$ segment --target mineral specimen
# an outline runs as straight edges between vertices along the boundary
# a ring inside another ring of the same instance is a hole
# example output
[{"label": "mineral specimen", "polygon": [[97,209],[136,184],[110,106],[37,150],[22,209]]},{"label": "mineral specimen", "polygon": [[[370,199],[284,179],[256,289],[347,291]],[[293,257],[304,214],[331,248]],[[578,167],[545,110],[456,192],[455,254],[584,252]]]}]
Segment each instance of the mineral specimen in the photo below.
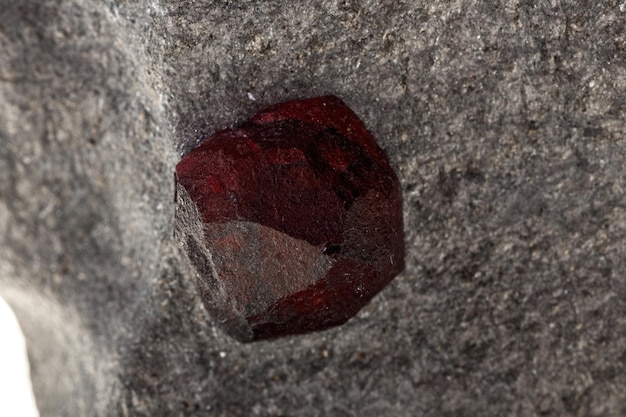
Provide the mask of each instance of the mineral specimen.
[{"label": "mineral specimen", "polygon": [[346,322],[403,269],[402,199],[398,180],[384,153],[356,115],[338,97],[326,96],[278,104],[261,112],[239,128],[219,131],[182,159],[176,167],[178,184],[177,235],[196,273],[196,284],[204,304],[228,333],[243,342],[319,330]]}]

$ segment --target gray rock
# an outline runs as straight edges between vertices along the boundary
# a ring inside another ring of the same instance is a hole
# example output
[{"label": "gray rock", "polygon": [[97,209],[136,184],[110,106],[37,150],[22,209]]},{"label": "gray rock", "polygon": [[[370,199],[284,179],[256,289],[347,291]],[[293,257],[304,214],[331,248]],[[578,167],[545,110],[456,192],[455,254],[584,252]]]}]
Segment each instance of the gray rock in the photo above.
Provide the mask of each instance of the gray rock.
[{"label": "gray rock", "polygon": [[[323,0],[318,2],[186,1],[0,0],[0,293],[14,308],[27,336],[37,402],[43,416],[251,416],[533,416],[617,416],[626,414],[626,4],[623,0],[573,4],[555,1],[356,2]],[[406,270],[347,325],[321,333],[242,345],[220,332],[201,304],[173,237],[174,199],[173,171],[181,152],[192,149],[206,133],[242,122],[255,111],[277,101],[330,93],[343,97],[376,136],[400,175],[405,197]]]}]

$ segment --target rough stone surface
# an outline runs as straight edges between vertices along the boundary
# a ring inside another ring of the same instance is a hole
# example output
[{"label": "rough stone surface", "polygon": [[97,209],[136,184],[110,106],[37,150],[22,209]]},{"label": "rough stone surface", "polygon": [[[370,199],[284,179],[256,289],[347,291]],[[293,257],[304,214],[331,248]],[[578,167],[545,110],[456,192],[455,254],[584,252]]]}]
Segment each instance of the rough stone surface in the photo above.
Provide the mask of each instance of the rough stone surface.
[{"label": "rough stone surface", "polygon": [[217,132],[181,160],[176,166],[177,194],[176,237],[190,262],[202,300],[225,330],[240,340],[248,341],[320,330],[345,323],[404,268],[404,249],[402,225],[402,198],[398,180],[385,155],[358,117],[336,96],[323,96],[278,104],[259,113],[242,126]]},{"label": "rough stone surface", "polygon": [[[626,27],[625,1],[368,1],[234,1],[0,0],[0,293],[14,307],[28,337],[36,395],[43,415],[146,416],[513,416],[621,416],[626,414]],[[173,174],[180,151],[193,148],[208,133],[239,124],[270,103],[333,93],[343,98],[370,129],[396,169],[403,188],[407,269],[346,325],[328,331],[252,344],[238,344],[211,325],[173,242],[174,195]]]}]

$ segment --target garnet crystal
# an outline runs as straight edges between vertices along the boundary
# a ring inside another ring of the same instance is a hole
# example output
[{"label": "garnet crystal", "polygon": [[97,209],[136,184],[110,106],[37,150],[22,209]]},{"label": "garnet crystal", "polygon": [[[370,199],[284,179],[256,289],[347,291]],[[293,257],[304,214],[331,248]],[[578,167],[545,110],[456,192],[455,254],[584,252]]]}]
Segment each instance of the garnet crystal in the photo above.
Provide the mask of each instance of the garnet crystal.
[{"label": "garnet crystal", "polygon": [[403,269],[402,203],[398,180],[386,157],[358,117],[337,97],[327,96],[275,105],[257,114],[240,128],[216,132],[177,164],[177,234],[196,274],[196,284],[205,305],[228,333],[242,341],[248,341],[319,330],[346,322]]}]

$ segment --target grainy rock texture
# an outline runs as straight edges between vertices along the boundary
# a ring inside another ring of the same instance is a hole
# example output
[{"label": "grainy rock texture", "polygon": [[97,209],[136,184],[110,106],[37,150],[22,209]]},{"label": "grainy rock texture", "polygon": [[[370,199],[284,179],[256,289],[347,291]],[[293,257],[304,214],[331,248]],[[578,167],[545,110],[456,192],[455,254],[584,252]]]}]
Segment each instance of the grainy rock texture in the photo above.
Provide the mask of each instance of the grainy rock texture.
[{"label": "grainy rock texture", "polygon": [[[13,306],[27,335],[37,401],[43,416],[626,416],[626,1],[618,0],[587,2],[534,0],[478,1],[242,1],[0,0],[0,293]],[[206,133],[240,123],[257,110],[275,102],[332,93],[342,97],[372,131],[396,168],[403,185],[407,269],[345,326],[325,332],[242,345],[217,330],[200,301],[173,239],[174,190],[173,173],[181,152],[192,149]]]}]

